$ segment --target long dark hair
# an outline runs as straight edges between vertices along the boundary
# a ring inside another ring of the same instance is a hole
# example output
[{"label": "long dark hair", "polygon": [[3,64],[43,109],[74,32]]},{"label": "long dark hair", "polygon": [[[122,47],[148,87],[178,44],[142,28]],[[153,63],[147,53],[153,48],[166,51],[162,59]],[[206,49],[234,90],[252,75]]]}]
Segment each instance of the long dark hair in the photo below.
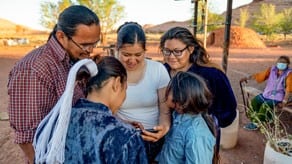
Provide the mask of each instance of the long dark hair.
[{"label": "long dark hair", "polygon": [[76,27],[81,24],[88,25],[88,26],[94,24],[99,25],[100,22],[98,17],[93,11],[86,7],[81,5],[72,5],[64,10],[59,16],[58,19],[58,21],[50,35],[49,38],[49,40],[51,36],[55,35],[56,31],[59,30],[63,31],[68,37],[73,37],[76,31]]},{"label": "long dark hair", "polygon": [[142,26],[135,22],[126,22],[118,28],[117,33],[117,49],[119,49],[125,44],[133,44],[137,43],[141,44],[142,47],[145,51],[146,49],[146,36],[143,30]]},{"label": "long dark hair", "polygon": [[201,42],[193,36],[191,32],[186,28],[182,27],[174,27],[170,29],[163,34],[160,39],[160,43],[159,47],[161,51],[164,49],[164,45],[166,41],[166,40],[177,39],[179,40],[187,46],[190,47],[194,47],[194,49],[189,58],[190,63],[196,64],[201,63],[206,64],[210,62],[209,57],[210,57],[206,50],[203,46]]},{"label": "long dark hair", "polygon": [[178,105],[183,108],[183,112],[186,113],[197,114],[203,112],[207,112],[207,111],[210,106],[212,102],[212,95],[202,77],[194,73],[188,72],[184,72],[180,71],[172,78],[168,85],[166,90],[165,99],[167,100],[169,94],[173,95],[172,96],[172,102],[176,104],[180,104]]}]

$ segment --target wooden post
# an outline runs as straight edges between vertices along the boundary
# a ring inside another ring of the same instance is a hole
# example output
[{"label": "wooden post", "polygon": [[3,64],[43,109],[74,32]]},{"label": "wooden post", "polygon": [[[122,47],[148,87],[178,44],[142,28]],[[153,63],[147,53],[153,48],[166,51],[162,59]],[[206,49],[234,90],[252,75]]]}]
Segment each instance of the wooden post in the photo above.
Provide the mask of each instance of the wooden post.
[{"label": "wooden post", "polygon": [[198,1],[200,0],[192,0],[192,1],[194,4],[194,12],[193,27],[193,34],[196,39],[197,27],[197,23],[198,9]]},{"label": "wooden post", "polygon": [[204,4],[205,11],[204,16],[205,14],[204,19],[204,36],[203,45],[205,49],[206,47],[207,38],[207,34],[208,20],[208,2],[209,1],[205,0],[205,6]]},{"label": "wooden post", "polygon": [[222,67],[225,73],[227,72],[227,68],[229,52],[230,36],[230,30],[232,15],[232,4],[233,0],[228,0],[227,7],[226,18],[225,22],[225,26],[224,39],[223,52]]}]

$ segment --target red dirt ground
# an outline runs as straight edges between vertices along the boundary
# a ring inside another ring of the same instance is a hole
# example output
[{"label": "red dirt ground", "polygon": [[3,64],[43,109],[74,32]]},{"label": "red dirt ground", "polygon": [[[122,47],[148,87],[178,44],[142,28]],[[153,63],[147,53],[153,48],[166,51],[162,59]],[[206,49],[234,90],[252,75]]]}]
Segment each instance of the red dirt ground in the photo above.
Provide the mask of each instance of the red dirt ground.
[{"label": "red dirt ground", "polygon": [[[239,79],[244,76],[264,69],[274,63],[277,57],[281,55],[288,55],[292,60],[292,48],[283,48],[279,47],[275,48],[255,49],[229,49],[229,56],[227,73],[238,102],[238,109],[240,113],[239,124],[238,144],[233,148],[228,150],[220,149],[221,157],[221,164],[262,164],[263,162],[264,149],[265,141],[262,135],[259,131],[247,131],[242,128],[244,124],[248,122],[248,121],[245,115],[242,101],[242,97],[239,84]],[[19,60],[25,53],[32,49],[31,47],[27,47],[17,48],[18,47],[6,48],[1,47],[0,50],[0,86],[1,90],[0,95],[0,112],[7,112],[7,100],[8,100],[6,87],[8,74],[15,62]],[[21,150],[13,142],[14,134],[12,129],[11,129],[7,120],[2,120],[0,123],[0,163],[6,164],[23,163],[23,156]],[[207,49],[213,61],[221,65],[222,53],[223,52],[221,48],[214,48],[212,47]],[[154,59],[159,59],[159,55],[155,55],[158,51],[156,47],[148,46],[148,57],[152,57]],[[251,82],[250,85],[263,90],[264,85]],[[285,119],[290,120],[290,127],[288,127],[291,135],[291,114],[287,114]]]}]

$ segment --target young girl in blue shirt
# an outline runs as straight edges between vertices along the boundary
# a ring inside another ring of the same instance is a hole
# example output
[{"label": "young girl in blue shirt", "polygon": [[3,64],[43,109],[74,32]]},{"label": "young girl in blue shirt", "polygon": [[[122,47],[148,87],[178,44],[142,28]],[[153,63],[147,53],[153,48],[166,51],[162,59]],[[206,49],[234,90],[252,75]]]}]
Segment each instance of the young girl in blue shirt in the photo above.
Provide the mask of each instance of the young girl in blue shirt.
[{"label": "young girl in blue shirt", "polygon": [[174,110],[172,119],[173,119],[171,128],[165,138],[165,142],[160,153],[156,158],[158,162],[162,164],[166,163],[187,164],[198,164],[207,163],[211,164],[213,158],[215,142],[215,138],[209,128],[207,123],[203,117],[203,113],[205,114],[212,101],[212,96],[204,81],[200,76],[190,72],[178,72],[171,80],[166,90],[165,100],[167,105]]}]

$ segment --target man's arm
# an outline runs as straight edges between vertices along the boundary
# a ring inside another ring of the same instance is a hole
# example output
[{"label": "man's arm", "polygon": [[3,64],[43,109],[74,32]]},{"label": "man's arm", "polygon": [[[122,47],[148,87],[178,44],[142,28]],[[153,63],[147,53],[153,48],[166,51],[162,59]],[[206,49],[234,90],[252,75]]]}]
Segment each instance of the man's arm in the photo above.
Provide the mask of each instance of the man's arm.
[{"label": "man's arm", "polygon": [[25,143],[23,144],[18,144],[24,153],[28,160],[29,164],[33,164],[35,152],[34,151],[34,147],[33,149],[32,143]]}]

